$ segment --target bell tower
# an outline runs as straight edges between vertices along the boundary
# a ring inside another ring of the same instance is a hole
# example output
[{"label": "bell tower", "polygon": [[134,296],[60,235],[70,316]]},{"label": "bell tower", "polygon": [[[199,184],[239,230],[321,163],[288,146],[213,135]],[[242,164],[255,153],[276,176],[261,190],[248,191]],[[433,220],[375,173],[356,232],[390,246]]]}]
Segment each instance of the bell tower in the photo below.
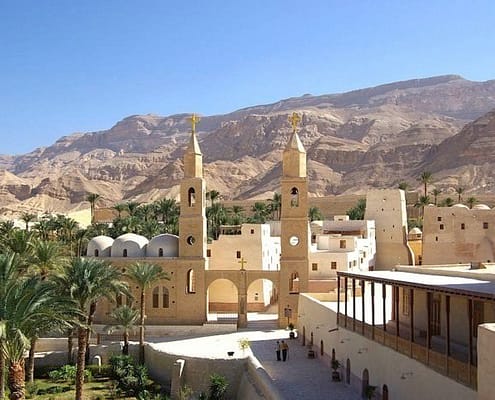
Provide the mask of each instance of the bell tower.
[{"label": "bell tower", "polygon": [[179,241],[179,257],[206,258],[206,216],[205,212],[206,198],[206,188],[203,173],[202,155],[195,132],[195,126],[200,120],[194,113],[190,119],[192,126],[192,130],[190,140],[184,156],[184,178],[181,183],[180,194]]},{"label": "bell tower", "polygon": [[295,111],[289,119],[292,125],[292,135],[283,153],[283,172],[281,182],[281,196],[282,200],[281,213],[281,249],[280,272],[279,321],[279,326],[283,327],[289,322],[296,323],[298,318],[298,293],[308,292],[308,275],[310,233],[308,219],[308,187],[306,167],[306,153],[297,133],[297,126],[300,121],[299,115]]}]

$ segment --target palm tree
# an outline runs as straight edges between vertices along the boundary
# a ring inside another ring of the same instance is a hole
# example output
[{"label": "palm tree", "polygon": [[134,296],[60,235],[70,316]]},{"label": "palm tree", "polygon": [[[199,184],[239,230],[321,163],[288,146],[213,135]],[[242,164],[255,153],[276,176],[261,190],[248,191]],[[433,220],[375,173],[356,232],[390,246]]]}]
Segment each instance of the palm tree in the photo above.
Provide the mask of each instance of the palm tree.
[{"label": "palm tree", "polygon": [[17,279],[13,282],[8,283],[5,293],[1,300],[2,316],[2,350],[8,365],[8,383],[10,391],[10,399],[25,399],[24,389],[25,385],[25,370],[24,365],[25,351],[29,349],[31,339],[47,329],[51,329],[55,326],[67,326],[76,314],[77,310],[74,303],[66,298],[54,294],[53,287],[49,282],[41,281],[35,277]]},{"label": "palm tree", "polygon": [[430,200],[429,196],[420,196],[418,202],[414,206],[420,208],[420,214],[422,218],[424,215],[424,207],[429,205],[430,204]]},{"label": "palm tree", "polygon": [[227,218],[227,212],[225,208],[222,204],[216,203],[206,209],[206,214],[208,225],[208,231],[212,238],[217,240],[220,233],[220,226],[226,222]]},{"label": "palm tree", "polygon": [[25,222],[25,227],[26,231],[29,231],[29,223],[35,220],[36,216],[36,215],[27,212],[23,212],[21,215],[21,220]]},{"label": "palm tree", "polygon": [[308,216],[310,220],[311,221],[320,220],[324,219],[323,218],[322,214],[318,207],[313,206],[309,208],[308,212]]},{"label": "palm tree", "polygon": [[452,207],[450,206],[454,205],[454,200],[450,197],[446,197],[440,204],[440,206],[445,207]]},{"label": "palm tree", "polygon": [[275,220],[280,220],[281,209],[282,203],[282,195],[279,193],[275,192],[273,195],[272,199],[269,199],[270,205],[270,209],[272,213],[272,218]]},{"label": "palm tree", "polygon": [[126,210],[127,208],[126,204],[120,203],[113,205],[113,209],[117,211],[118,213],[118,218],[121,218],[122,214],[122,212]]},{"label": "palm tree", "polygon": [[215,205],[215,200],[217,200],[220,196],[220,192],[219,192],[215,190],[212,190],[206,193],[206,199],[209,200],[210,200],[210,204],[212,207],[214,203]]},{"label": "palm tree", "polygon": [[168,273],[164,272],[160,266],[153,264],[137,262],[130,266],[126,274],[128,278],[139,286],[140,290],[140,335],[139,339],[140,345],[140,351],[139,353],[140,363],[144,363],[144,346],[145,312],[145,295],[146,289],[151,287],[155,283],[161,280],[170,280]]},{"label": "palm tree", "polygon": [[404,181],[403,181],[398,184],[398,188],[404,191],[406,191],[410,188],[410,184]]},{"label": "palm tree", "polygon": [[433,182],[433,176],[431,172],[427,171],[423,171],[418,179],[424,186],[424,196],[427,196],[428,191],[427,190],[427,185]]},{"label": "palm tree", "polygon": [[252,207],[253,216],[251,220],[255,223],[264,223],[266,222],[266,218],[270,211],[266,204],[262,202],[255,202],[255,203]]},{"label": "palm tree", "polygon": [[100,198],[100,195],[95,193],[88,193],[87,197],[86,195],[86,200],[90,203],[91,211],[91,223],[95,222],[94,221],[95,208],[97,200]]},{"label": "palm tree", "polygon": [[162,222],[164,226],[166,232],[175,231],[174,227],[177,223],[179,214],[179,208],[175,199],[164,198],[154,203],[155,211],[157,214],[161,215]]},{"label": "palm tree", "polygon": [[438,196],[443,192],[439,189],[435,188],[431,192],[434,197],[434,203],[436,207],[437,204],[437,200]]},{"label": "palm tree", "polygon": [[115,323],[105,327],[104,330],[110,333],[114,332],[116,330],[123,332],[123,337],[124,345],[122,351],[123,355],[128,355],[129,345],[129,334],[134,328],[139,317],[139,313],[137,310],[126,305],[123,305],[117,308],[116,308],[110,313],[110,317],[115,321]]},{"label": "palm tree", "polygon": [[90,328],[97,304],[101,299],[106,298],[111,302],[116,295],[123,293],[129,295],[128,286],[121,282],[121,273],[117,270],[100,260],[89,258],[74,258],[70,263],[65,266],[63,274],[58,275],[55,280],[60,291],[65,291],[77,303],[80,313],[80,317],[77,322],[78,350],[77,354],[76,377],[76,400],[82,400],[84,376],[84,371],[86,363],[87,346],[89,337]]},{"label": "palm tree", "polygon": [[127,210],[129,214],[129,216],[135,216],[140,205],[140,203],[135,201],[130,201],[126,203]]},{"label": "palm tree", "polygon": [[63,261],[62,249],[57,242],[34,239],[31,245],[32,249],[30,258],[31,270],[43,280],[47,277],[49,273],[57,269]]},{"label": "palm tree", "polygon": [[463,194],[465,190],[464,188],[459,186],[459,187],[456,188],[455,191],[458,195],[458,203],[461,203],[462,199],[462,192]]},{"label": "palm tree", "polygon": [[474,205],[475,204],[477,203],[477,199],[474,197],[469,197],[466,201],[466,202],[468,205],[470,209],[472,209]]},{"label": "palm tree", "polygon": [[233,205],[230,209],[229,211],[230,223],[234,225],[240,225],[243,223],[244,219],[244,208],[241,206],[237,205]]}]

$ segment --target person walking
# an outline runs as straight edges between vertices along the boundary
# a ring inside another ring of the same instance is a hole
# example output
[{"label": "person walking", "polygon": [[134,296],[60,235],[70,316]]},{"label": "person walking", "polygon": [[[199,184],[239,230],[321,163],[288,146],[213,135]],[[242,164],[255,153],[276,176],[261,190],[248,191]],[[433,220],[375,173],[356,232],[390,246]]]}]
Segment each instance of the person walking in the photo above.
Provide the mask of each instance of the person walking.
[{"label": "person walking", "polygon": [[284,362],[287,360],[289,347],[287,343],[283,340],[282,339],[281,346],[282,354],[282,358]]},{"label": "person walking", "polygon": [[277,339],[276,346],[276,353],[277,361],[281,361],[281,346],[279,341]]}]

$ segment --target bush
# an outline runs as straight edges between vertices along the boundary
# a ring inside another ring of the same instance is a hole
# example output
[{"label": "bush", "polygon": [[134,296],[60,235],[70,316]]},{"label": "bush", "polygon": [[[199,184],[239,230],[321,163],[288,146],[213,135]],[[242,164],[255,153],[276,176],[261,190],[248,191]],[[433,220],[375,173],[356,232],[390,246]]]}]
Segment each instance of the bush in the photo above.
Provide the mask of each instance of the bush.
[{"label": "bush", "polygon": [[223,399],[229,385],[225,377],[217,374],[212,374],[210,377],[210,385],[209,389],[208,400],[221,400]]},{"label": "bush", "polygon": [[[65,365],[57,369],[49,372],[48,375],[50,379],[54,382],[66,382],[70,384],[74,384],[76,377],[76,366],[70,365]],[[88,382],[92,380],[92,375],[91,371],[86,369],[84,372],[84,382]]]},{"label": "bush", "polygon": [[26,398],[36,398],[36,397],[39,393],[40,389],[40,385],[39,382],[35,381],[33,382],[26,382],[25,386],[26,392]]},{"label": "bush", "polygon": [[110,357],[111,372],[111,376],[117,383],[117,389],[130,396],[140,396],[145,399],[148,394],[146,390],[148,383],[148,377],[147,368],[143,365],[136,365],[132,357],[128,356],[121,355],[117,356]]}]

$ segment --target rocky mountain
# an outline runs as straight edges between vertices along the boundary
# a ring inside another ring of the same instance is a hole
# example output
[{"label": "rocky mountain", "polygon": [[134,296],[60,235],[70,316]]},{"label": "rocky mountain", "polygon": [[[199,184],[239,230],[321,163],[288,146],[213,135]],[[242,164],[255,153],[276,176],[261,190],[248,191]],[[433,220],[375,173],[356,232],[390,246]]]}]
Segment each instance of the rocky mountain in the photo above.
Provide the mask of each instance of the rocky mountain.
[{"label": "rocky mountain", "polygon": [[[373,187],[392,187],[402,180],[419,186],[416,178],[422,170],[428,169],[434,173],[436,186],[447,190],[461,185],[473,191],[483,188],[485,192],[494,190],[490,147],[494,146],[495,81],[472,82],[455,75],[448,75],[393,83],[346,93],[317,96],[307,95],[238,110],[228,114],[202,117],[198,128],[208,187],[220,191],[225,198],[238,199],[271,197],[273,192],[278,190],[281,171],[281,153],[290,135],[289,115],[295,110],[302,115],[299,133],[308,155],[310,191],[315,195],[362,193]],[[52,145],[21,156],[0,156],[0,211],[11,212],[15,210],[62,211],[78,206],[88,192],[99,193],[103,198],[101,205],[130,200],[146,202],[166,196],[177,196],[179,182],[182,176],[182,155],[190,128],[186,114],[163,117],[155,115],[129,116],[106,131],[75,134],[63,137]]]}]

